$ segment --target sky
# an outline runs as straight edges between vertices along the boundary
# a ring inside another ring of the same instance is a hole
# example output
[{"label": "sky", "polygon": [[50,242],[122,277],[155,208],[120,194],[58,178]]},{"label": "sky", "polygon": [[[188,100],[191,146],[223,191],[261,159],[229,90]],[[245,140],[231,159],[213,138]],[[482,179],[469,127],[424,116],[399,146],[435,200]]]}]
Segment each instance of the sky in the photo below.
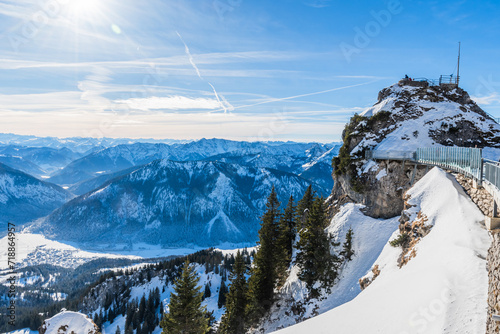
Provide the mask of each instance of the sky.
[{"label": "sky", "polygon": [[461,84],[485,111],[500,119],[500,19],[500,1],[343,0],[146,0],[0,0],[0,132],[42,136],[67,137],[71,136],[181,139],[222,138],[237,140],[283,140],[328,142],[339,141],[345,124],[353,114],[361,112],[375,103],[380,90],[395,83],[406,74],[414,78],[438,79],[440,75],[457,75],[458,42],[461,42]]}]

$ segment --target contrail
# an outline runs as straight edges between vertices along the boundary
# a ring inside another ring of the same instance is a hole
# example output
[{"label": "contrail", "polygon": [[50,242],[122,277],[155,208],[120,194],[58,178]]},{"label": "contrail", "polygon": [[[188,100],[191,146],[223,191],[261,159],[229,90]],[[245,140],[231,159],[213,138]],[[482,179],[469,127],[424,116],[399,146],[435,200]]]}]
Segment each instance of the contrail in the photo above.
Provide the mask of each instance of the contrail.
[{"label": "contrail", "polygon": [[380,80],[373,80],[371,81],[359,84],[352,85],[341,87],[334,88],[326,90],[315,92],[298,95],[288,97],[280,98],[274,98],[264,101],[253,104],[233,107],[233,110],[236,109],[246,108],[269,103],[282,101],[287,100],[295,99],[297,98],[315,95],[321,94],[329,92],[341,90],[356,87],[365,85],[373,83],[378,81]]},{"label": "contrail", "polygon": [[194,60],[187,45],[177,30],[176,33],[184,45],[185,47],[185,52],[187,55],[192,66],[196,71],[197,74],[200,79],[203,79],[198,68],[194,62]]},{"label": "contrail", "polygon": [[217,100],[224,110],[224,113],[228,112],[227,111],[226,107],[225,106],[219,97],[219,96],[216,91],[213,85],[209,82],[208,82],[209,84],[212,88],[214,93]]},{"label": "contrail", "polygon": [[[185,47],[185,52],[187,55],[192,66],[195,70],[199,78],[205,81],[206,81],[201,75],[201,74],[198,68],[195,63],[193,58],[187,45],[177,30],[176,33],[184,45]],[[234,108],[223,96],[218,94],[215,88],[211,83],[207,81],[207,82],[211,87],[217,100],[221,106],[224,111],[224,113],[227,113],[227,109],[226,104],[232,109],[230,110],[234,110]],[[222,101],[221,99],[220,97],[222,97]]]}]

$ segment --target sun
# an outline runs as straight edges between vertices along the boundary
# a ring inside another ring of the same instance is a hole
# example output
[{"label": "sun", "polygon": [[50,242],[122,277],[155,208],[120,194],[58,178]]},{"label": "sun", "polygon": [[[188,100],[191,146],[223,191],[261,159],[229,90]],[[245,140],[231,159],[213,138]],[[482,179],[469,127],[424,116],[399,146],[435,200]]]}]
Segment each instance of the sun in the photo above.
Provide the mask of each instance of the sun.
[{"label": "sun", "polygon": [[100,10],[100,0],[69,0],[67,4],[68,7],[72,13],[73,14],[79,16],[85,16],[95,14]]}]

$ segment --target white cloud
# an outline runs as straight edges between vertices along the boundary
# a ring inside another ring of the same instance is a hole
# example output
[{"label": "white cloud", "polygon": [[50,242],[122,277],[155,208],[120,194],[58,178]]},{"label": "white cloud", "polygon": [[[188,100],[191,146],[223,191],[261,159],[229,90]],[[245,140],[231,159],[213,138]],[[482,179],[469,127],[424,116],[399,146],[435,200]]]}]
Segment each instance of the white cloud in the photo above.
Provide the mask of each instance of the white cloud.
[{"label": "white cloud", "polygon": [[123,100],[115,100],[116,103],[128,105],[131,109],[141,110],[145,111],[162,109],[173,110],[181,110],[204,109],[212,110],[220,108],[223,106],[217,100],[209,98],[193,98],[176,95],[178,96],[162,97],[134,98]]},{"label": "white cloud", "polygon": [[494,92],[489,95],[485,96],[472,96],[472,98],[476,103],[484,105],[489,105],[493,104],[500,103],[500,95],[496,92]]}]

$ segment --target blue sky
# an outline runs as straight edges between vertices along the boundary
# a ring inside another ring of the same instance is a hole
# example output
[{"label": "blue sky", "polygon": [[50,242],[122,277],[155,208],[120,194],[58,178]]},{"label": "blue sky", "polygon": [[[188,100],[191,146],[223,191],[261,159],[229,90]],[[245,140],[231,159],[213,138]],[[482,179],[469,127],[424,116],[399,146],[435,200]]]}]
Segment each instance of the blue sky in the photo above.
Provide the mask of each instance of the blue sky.
[{"label": "blue sky", "polygon": [[361,111],[375,103],[378,91],[396,82],[405,74],[415,77],[437,78],[442,74],[456,74],[457,41],[462,41],[461,84],[486,111],[500,118],[500,36],[500,4],[496,1],[422,1],[392,0],[388,1],[286,0],[265,1],[261,0],[136,1],[126,0],[0,0],[0,132],[66,137],[75,136],[191,139],[215,137],[242,140],[339,141],[345,123],[353,113]]}]

